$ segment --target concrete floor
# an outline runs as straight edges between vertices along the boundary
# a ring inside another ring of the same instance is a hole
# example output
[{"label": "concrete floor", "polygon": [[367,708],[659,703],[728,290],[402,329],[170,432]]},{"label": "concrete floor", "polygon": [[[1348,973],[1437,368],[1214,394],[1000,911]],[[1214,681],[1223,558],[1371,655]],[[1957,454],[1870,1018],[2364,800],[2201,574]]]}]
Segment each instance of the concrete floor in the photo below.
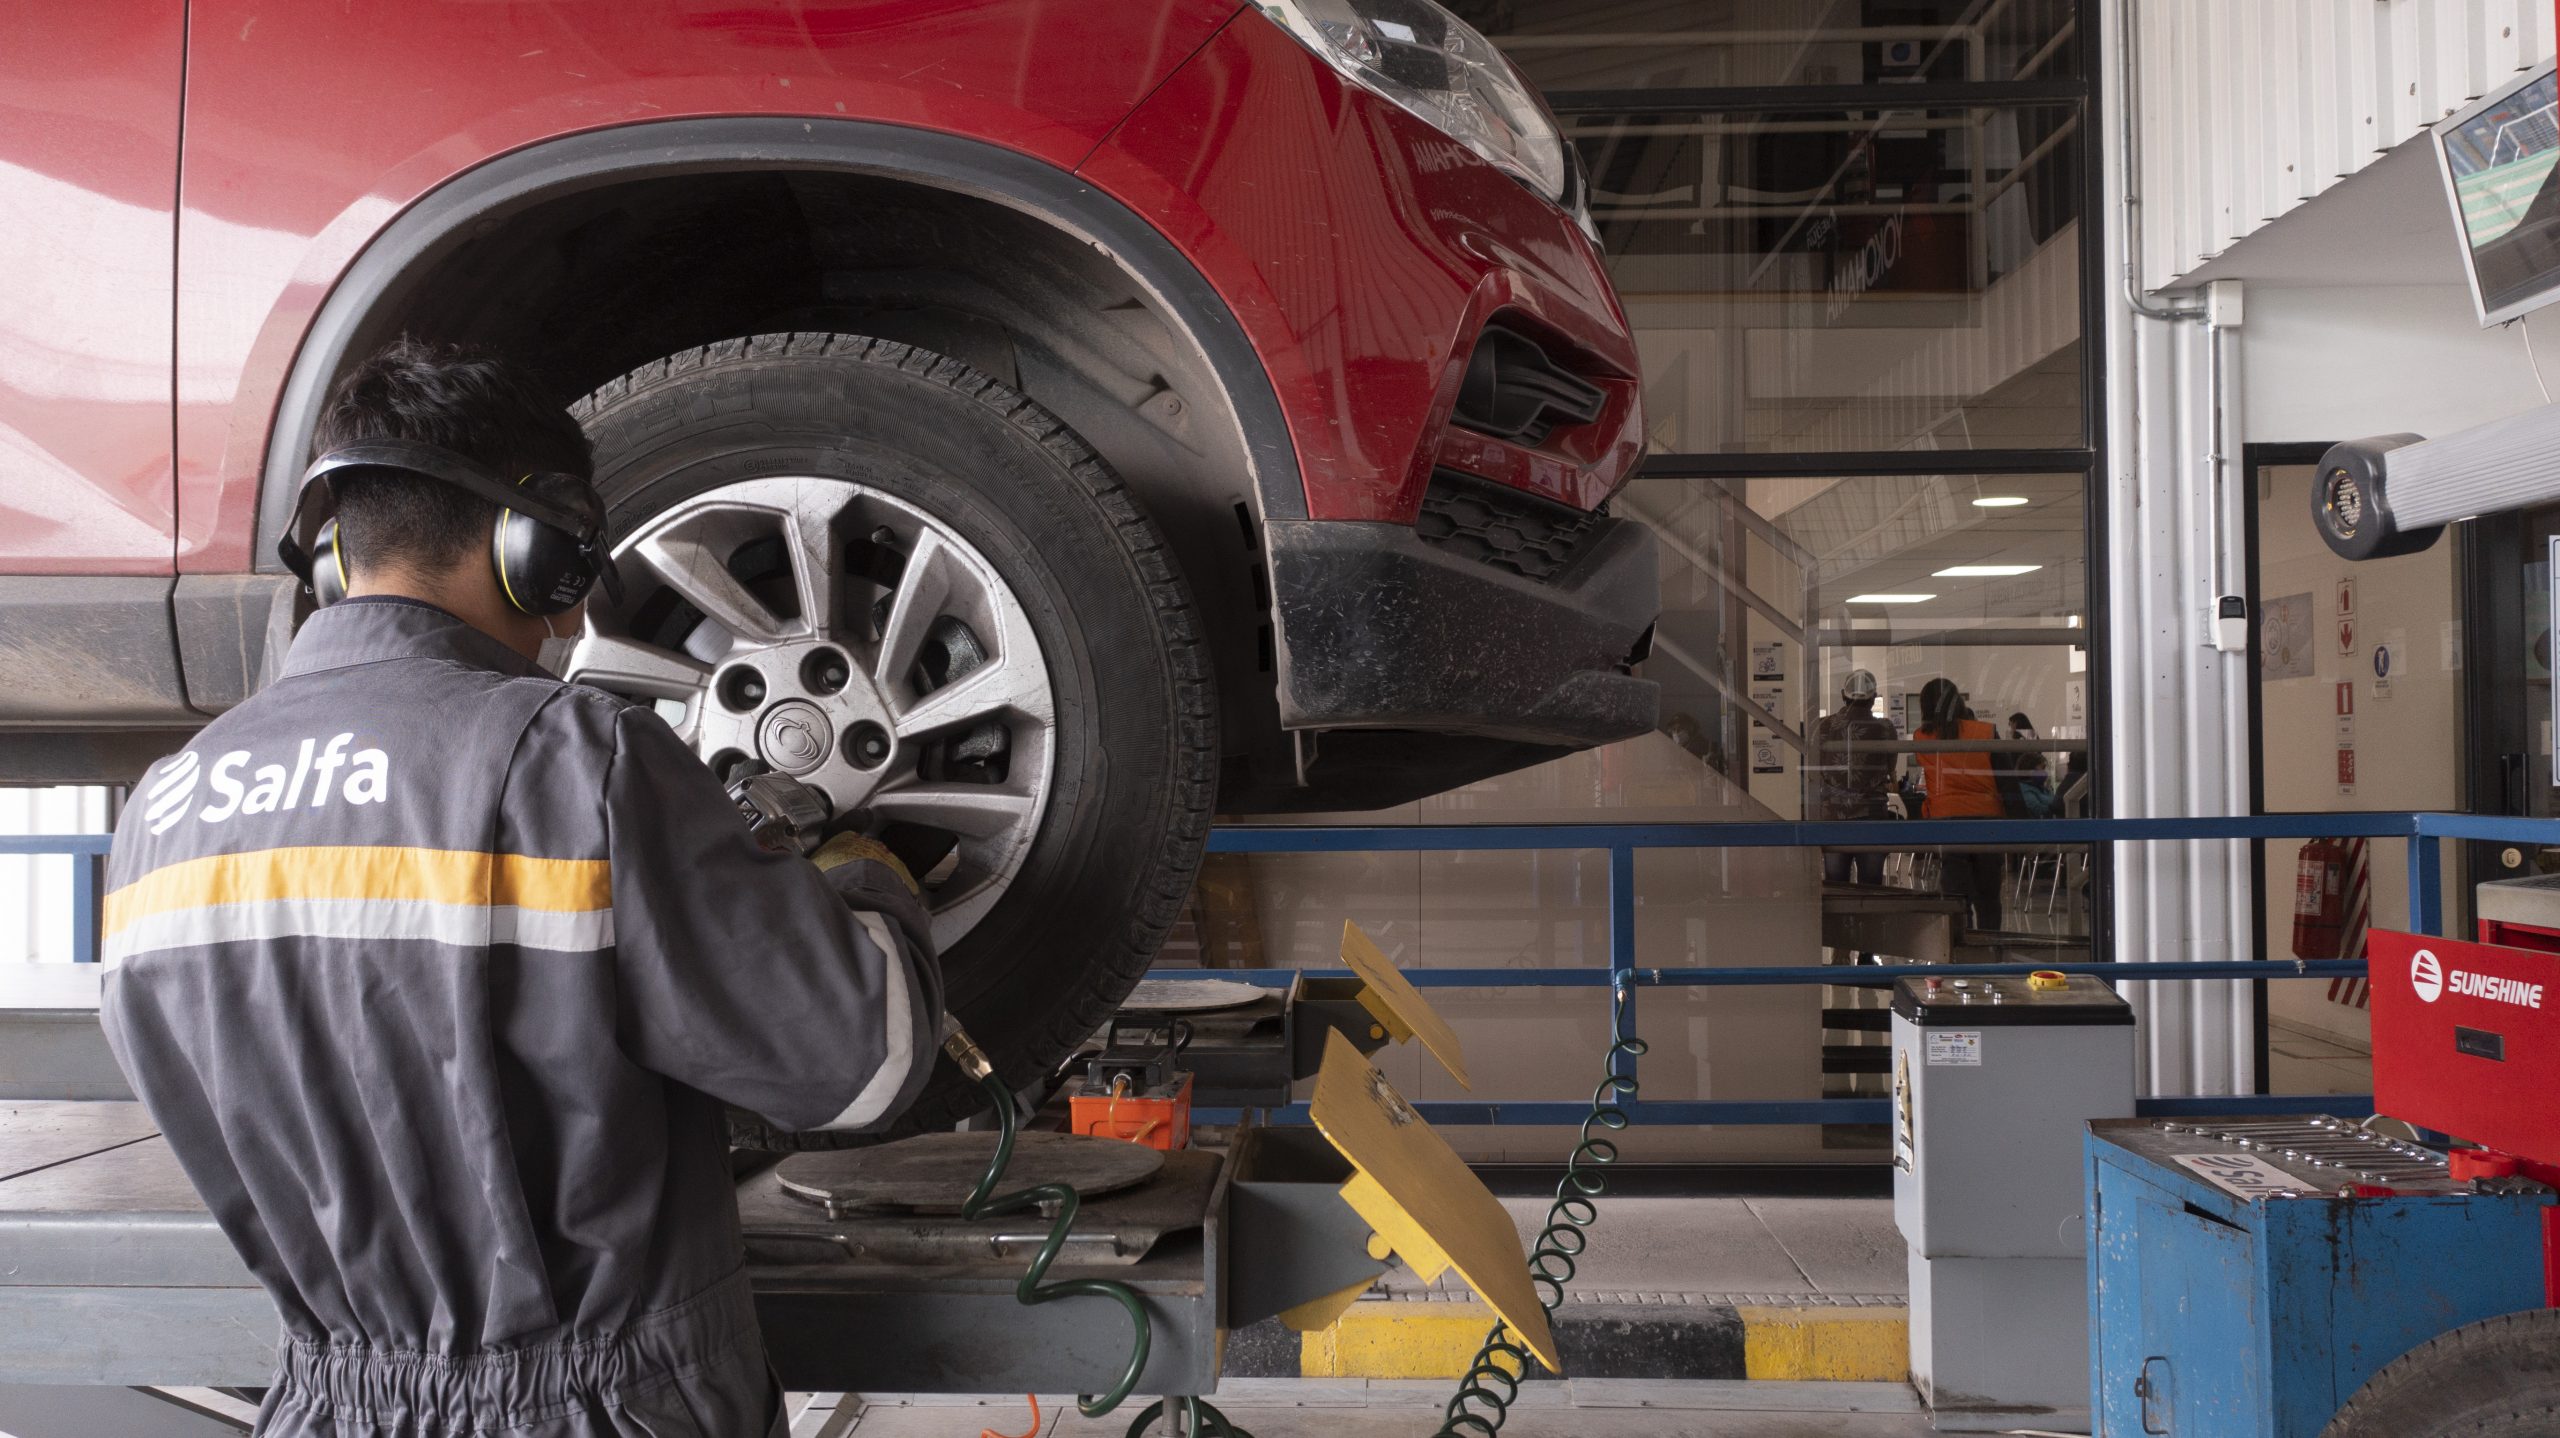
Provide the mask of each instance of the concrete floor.
[{"label": "concrete floor", "polygon": [[[1568,1294],[1569,1302],[1647,1302],[1778,1298],[1844,1301],[1902,1299],[1907,1295],[1907,1249],[1893,1221],[1889,1198],[1684,1198],[1605,1196]],[[1549,1200],[1516,1197],[1503,1199],[1528,1248],[1543,1223]],[[1381,1285],[1391,1293],[1412,1293],[1424,1287],[1401,1267],[1389,1270]],[[1463,1290],[1463,1282],[1452,1272],[1430,1287],[1446,1291]]]},{"label": "concrete floor", "polygon": [[[1650,1382],[1601,1380],[1532,1384],[1501,1431],[1506,1438],[1920,1438],[1933,1432],[1909,1390],[1901,1385],[1752,1382]],[[1309,1380],[1236,1380],[1224,1385],[1216,1401],[1222,1412],[1259,1438],[1428,1438],[1438,1424],[1450,1385],[1436,1382],[1340,1382]],[[839,1412],[831,1425],[823,1410],[802,1415],[794,1438],[970,1438],[982,1432],[1021,1435],[1029,1425],[1025,1400],[873,1395],[854,1412]],[[1043,1396],[1041,1438],[1121,1438],[1134,1412],[1088,1421]]]},{"label": "concrete floor", "polygon": [[2373,1089],[2371,1050],[2340,1041],[2336,1037],[2270,1017],[2268,1041],[2268,1077],[2270,1093],[2369,1093]]},{"label": "concrete floor", "polygon": [[[1901,1303],[1907,1292],[1907,1253],[1885,1198],[1605,1198],[1567,1301],[1673,1303],[1715,1301]],[[1915,1438],[1933,1431],[1903,1384],[1572,1380],[1531,1384],[1501,1432],[1510,1438]],[[1257,1438],[1425,1438],[1435,1430],[1454,1383],[1438,1380],[1228,1379],[1213,1401]],[[977,1438],[978,1434],[1023,1435],[1030,1422],[1024,1398],[876,1394],[840,1410],[819,1407],[794,1426],[794,1438]],[[1139,1405],[1097,1421],[1075,1416],[1071,1400],[1042,1396],[1041,1438],[1121,1438]],[[1526,1246],[1545,1216],[1545,1199],[1505,1198]],[[1416,1295],[1423,1287],[1399,1267],[1381,1282],[1391,1292]],[[1463,1289],[1453,1273],[1432,1289]]]}]

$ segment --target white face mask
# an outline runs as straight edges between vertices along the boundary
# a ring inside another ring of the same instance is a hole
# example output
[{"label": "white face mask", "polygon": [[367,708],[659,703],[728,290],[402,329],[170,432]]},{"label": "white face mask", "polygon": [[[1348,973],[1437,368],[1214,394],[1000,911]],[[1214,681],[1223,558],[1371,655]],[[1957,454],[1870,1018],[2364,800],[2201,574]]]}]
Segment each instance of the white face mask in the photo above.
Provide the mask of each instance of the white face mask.
[{"label": "white face mask", "polygon": [[534,662],[538,668],[556,678],[565,679],[574,650],[581,637],[581,631],[575,630],[563,636],[555,630],[549,616],[544,616],[547,637],[540,645]]}]

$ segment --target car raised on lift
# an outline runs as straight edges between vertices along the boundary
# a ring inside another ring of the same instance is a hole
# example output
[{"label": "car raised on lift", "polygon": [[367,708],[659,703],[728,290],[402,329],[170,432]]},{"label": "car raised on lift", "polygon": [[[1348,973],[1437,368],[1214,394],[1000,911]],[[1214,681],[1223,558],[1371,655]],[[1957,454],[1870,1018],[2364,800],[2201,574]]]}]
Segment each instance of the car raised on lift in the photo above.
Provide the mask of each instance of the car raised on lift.
[{"label": "car raised on lift", "polygon": [[[1030,1077],[1092,1031],[1138,978],[1186,899],[1212,815],[1380,807],[1651,728],[1655,689],[1633,674],[1657,608],[1651,538],[1603,509],[1642,449],[1636,352],[1590,227],[1578,161],[1533,91],[1487,41],[1429,0],[1161,0],[1065,7],[1030,0],[412,5],[303,0],[138,0],[29,8],[0,24],[0,269],[0,782],[122,782],[269,676],[307,602],[272,557],[324,394],[354,361],[401,333],[491,347],[550,376],[592,434],[626,596],[592,609],[575,676],[651,704],[717,768],[755,760],[814,783],[926,873],[954,1003],[1009,1074]],[[920,1106],[928,1122],[974,1101],[956,1087]]]}]

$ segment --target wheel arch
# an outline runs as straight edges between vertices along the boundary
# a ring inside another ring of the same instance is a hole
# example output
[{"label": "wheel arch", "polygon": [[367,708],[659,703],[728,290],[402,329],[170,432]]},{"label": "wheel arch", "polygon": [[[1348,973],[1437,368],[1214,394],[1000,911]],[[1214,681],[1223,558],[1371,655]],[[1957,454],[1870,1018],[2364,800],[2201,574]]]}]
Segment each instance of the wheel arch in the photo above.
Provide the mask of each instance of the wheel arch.
[{"label": "wheel arch", "polygon": [[984,199],[1039,219],[1099,249],[1159,300],[1217,375],[1242,433],[1263,518],[1301,518],[1307,513],[1296,457],[1275,389],[1237,319],[1211,284],[1170,241],[1132,210],[1068,172],[986,142],[877,122],[738,117],[666,120],[573,134],[507,153],[450,179],[403,210],[374,236],[342,275],[308,327],[281,390],[268,438],[259,517],[260,554],[271,553],[329,386],[383,315],[409,297],[409,283],[457,244],[546,199],[637,179],[748,171],[829,171],[872,175]]},{"label": "wheel arch", "polygon": [[[281,388],[267,440],[258,514],[257,563],[268,571],[328,390],[355,358],[402,329],[438,338],[472,339],[472,255],[500,254],[521,229],[544,263],[581,246],[648,243],[594,224],[549,233],[542,217],[610,205],[618,195],[721,195],[751,207],[760,184],[780,194],[838,185],[877,197],[889,186],[928,210],[1009,212],[1054,264],[1114,269],[1196,364],[1198,393],[1187,407],[1218,430],[1215,462],[1188,467],[1136,452],[1161,443],[1164,416],[1108,405],[1062,403],[1038,393],[1116,465],[1165,527],[1215,638],[1230,760],[1284,745],[1272,692],[1274,643],[1262,525],[1307,514],[1298,462],[1274,385],[1232,310],[1187,255],[1135,211],[1067,171],[986,142],[874,121],[721,117],[664,120],[566,135],[499,156],[445,181],[381,228],[346,269],[306,330]],[[779,328],[835,328],[821,302],[808,323],[779,324],[744,300],[733,315],[685,312],[646,354],[634,349],[598,372],[556,375],[583,389],[654,357],[713,339]],[[914,307],[901,311],[910,331],[886,336],[966,354],[966,334],[938,338]],[[1105,330],[1070,310],[1052,319],[1058,335]],[[484,276],[507,282],[517,269],[481,261]],[[1251,503],[1240,526],[1231,493]],[[648,345],[647,336],[621,335],[611,342]],[[729,325],[727,336],[687,327]]]}]

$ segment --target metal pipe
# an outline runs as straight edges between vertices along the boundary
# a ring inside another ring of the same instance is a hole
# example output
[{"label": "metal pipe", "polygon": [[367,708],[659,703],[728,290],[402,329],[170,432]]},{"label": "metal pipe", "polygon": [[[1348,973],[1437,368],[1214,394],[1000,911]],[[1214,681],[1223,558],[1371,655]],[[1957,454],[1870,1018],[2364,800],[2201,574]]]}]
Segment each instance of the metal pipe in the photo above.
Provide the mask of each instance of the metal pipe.
[{"label": "metal pipe", "polygon": [[1981,196],[1978,208],[1987,210],[1990,204],[2025,178],[2034,167],[2079,128],[2079,117],[2075,115],[2056,127],[2053,133],[2035,146]]},{"label": "metal pipe", "polygon": [[2145,301],[2137,277],[2141,258],[2140,173],[2137,134],[2139,127],[2139,72],[2137,54],[2139,43],[2138,0],[2119,0],[2122,41],[2119,48],[2120,162],[2123,173],[2120,202],[2125,260],[2121,275],[2125,302],[2140,316],[2170,322],[2200,319],[2204,307],[2156,307]]},{"label": "metal pipe", "polygon": [[[2142,679],[2119,686],[2113,715],[2125,755],[2117,770],[2144,813],[2233,811],[2246,804],[2236,755],[2238,664],[2198,662],[2191,650],[2205,639],[2192,584],[2223,593],[2230,562],[2229,420],[2221,329],[2205,304],[2156,305],[2143,290],[2140,0],[2118,0],[2106,13],[2119,44],[2113,97],[2118,122],[2119,292],[2131,319],[2120,330],[2121,372],[2133,375],[2133,404],[2119,408],[2116,452],[2126,457],[2125,537],[2133,553],[2112,572],[2129,651],[2114,672]],[[2245,851],[2230,845],[2216,857],[2189,852],[2155,859],[2137,850],[2118,850],[2118,943],[2138,947],[2206,944],[2218,952],[2244,952],[2246,907],[2215,900],[2245,879]],[[2126,986],[2150,1038],[2142,1081],[2159,1088],[2192,1083],[2198,1090],[2251,1083],[2249,992],[2240,984],[2209,994],[2139,983]],[[2153,346],[2141,321],[2197,322],[2203,330],[2207,433],[2178,432],[2192,420],[2193,404],[2153,404],[2185,371]],[[2145,478],[2149,453],[2202,453],[2208,484],[2151,486]],[[2146,499],[2188,509],[2200,488],[2209,494],[2210,526],[2160,522],[2140,510]],[[2149,427],[2166,423],[2169,435],[2149,435]]]},{"label": "metal pipe", "polygon": [[1761,539],[1799,569],[1812,570],[1820,566],[1820,558],[1750,507],[1745,496],[1736,486],[1748,481],[1718,477],[1708,480],[1721,492],[1720,500],[1744,530]]},{"label": "metal pipe", "polygon": [[1778,628],[1783,636],[1801,648],[1809,642],[1805,629],[1707,555],[1688,543],[1675,532],[1666,518],[1647,506],[1637,504],[1630,491],[1621,493],[1616,500],[1627,512],[1644,521],[1656,539],[1713,579],[1723,588]]},{"label": "metal pipe", "polygon": [[1804,736],[1772,712],[1732,686],[1720,673],[1710,669],[1667,638],[1657,634],[1653,649],[1669,656],[1703,680],[1727,702],[1743,711],[1799,754],[1809,754],[1809,747]]},{"label": "metal pipe", "polygon": [[2037,51],[2021,64],[2013,79],[2022,80],[2030,78],[2076,33],[2076,19],[2065,20],[2052,37]]}]

